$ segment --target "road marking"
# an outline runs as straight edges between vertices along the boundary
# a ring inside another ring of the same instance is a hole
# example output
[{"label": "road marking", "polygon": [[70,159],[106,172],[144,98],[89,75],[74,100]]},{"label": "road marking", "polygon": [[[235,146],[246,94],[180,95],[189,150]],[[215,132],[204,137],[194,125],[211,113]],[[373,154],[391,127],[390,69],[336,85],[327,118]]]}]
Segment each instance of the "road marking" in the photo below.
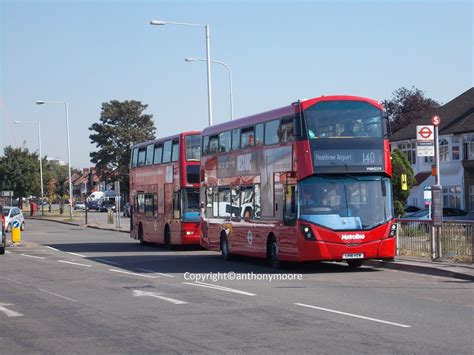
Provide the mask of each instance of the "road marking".
[{"label": "road marking", "polygon": [[59,297],[63,299],[68,300],[74,302],[79,302],[76,300],[62,295],[52,292],[39,288],[38,290],[45,293]]},{"label": "road marking", "polygon": [[392,325],[404,328],[409,328],[412,326],[391,322],[364,316],[343,312],[315,306],[304,304],[298,303],[294,303],[294,305],[297,305],[303,307],[315,309],[334,313],[362,319]]},{"label": "road marking", "polygon": [[152,292],[137,290],[133,290],[133,295],[137,297],[144,296],[154,297],[155,298],[170,302],[177,305],[182,304],[188,304],[188,302],[186,302],[170,298],[162,296],[161,295],[160,293],[156,293]]},{"label": "road marking", "polygon": [[84,257],[85,259],[86,256],[81,254],[70,252],[65,252],[71,255],[79,256],[80,257]]},{"label": "road marking", "polygon": [[45,259],[45,257],[36,256],[22,253],[22,254],[19,255],[32,258],[41,259]]},{"label": "road marking", "polygon": [[130,272],[119,270],[113,269],[109,269],[109,271],[120,273],[126,274],[130,275],[143,277],[156,279],[158,277],[156,276],[147,275],[136,273]]},{"label": "road marking", "polygon": [[93,265],[87,264],[85,264],[74,262],[62,260],[58,260],[58,262],[63,263],[65,263],[73,265],[88,267],[90,267]]},{"label": "road marking", "polygon": [[138,270],[152,273],[162,276],[169,277],[173,278],[174,276],[172,275],[156,272],[152,270],[145,269],[139,268],[136,269]]},{"label": "road marking", "polygon": [[215,285],[201,282],[192,282],[194,283],[187,282],[183,282],[183,284],[184,284],[201,287],[214,289],[222,291],[240,294],[250,296],[256,296],[256,294],[251,293],[244,291],[234,289],[222,286]]},{"label": "road marking", "polygon": [[58,251],[59,253],[60,250],[53,247],[47,246],[44,247],[54,251]]},{"label": "road marking", "polygon": [[96,258],[93,260],[98,261],[108,264],[112,265],[116,265],[117,266],[121,264],[114,262],[99,258]]},{"label": "road marking", "polygon": [[2,303],[0,303],[0,312],[6,313],[5,314],[9,317],[20,317],[24,315],[20,313],[6,308],[6,306],[12,306],[12,304]]},{"label": "road marking", "polygon": [[7,254],[11,254],[11,252],[9,251],[4,252]]}]

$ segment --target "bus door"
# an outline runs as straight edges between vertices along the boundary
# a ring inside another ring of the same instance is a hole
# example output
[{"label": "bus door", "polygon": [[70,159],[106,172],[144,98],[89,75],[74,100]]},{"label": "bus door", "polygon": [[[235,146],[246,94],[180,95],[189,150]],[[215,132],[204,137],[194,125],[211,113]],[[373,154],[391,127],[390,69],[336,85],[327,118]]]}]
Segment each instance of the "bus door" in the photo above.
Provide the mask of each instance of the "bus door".
[{"label": "bus door", "polygon": [[277,238],[278,238],[279,247],[281,254],[293,255],[297,255],[297,235],[295,231],[297,212],[297,194],[296,183],[293,181],[285,179],[285,181],[275,186],[275,200],[279,202],[278,207],[278,217],[279,225]]}]

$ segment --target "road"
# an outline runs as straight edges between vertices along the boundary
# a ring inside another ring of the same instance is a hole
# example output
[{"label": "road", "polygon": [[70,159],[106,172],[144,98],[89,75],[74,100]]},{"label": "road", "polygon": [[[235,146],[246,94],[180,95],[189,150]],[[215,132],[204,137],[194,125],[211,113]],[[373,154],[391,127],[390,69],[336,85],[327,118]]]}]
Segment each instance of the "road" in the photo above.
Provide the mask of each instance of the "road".
[{"label": "road", "polygon": [[[216,253],[195,249],[169,251],[155,246],[143,246],[124,234],[40,221],[29,221],[28,229],[22,236],[25,246],[8,248],[8,253],[0,257],[0,353],[115,353],[249,353],[372,353],[473,354],[473,282],[368,267],[350,272],[346,265],[333,263],[289,265],[276,273],[261,261],[246,258],[225,262]],[[234,272],[236,276],[251,273],[260,277],[290,274],[300,274],[303,280],[279,281],[240,280],[197,283],[189,279],[190,273],[205,273]]]}]

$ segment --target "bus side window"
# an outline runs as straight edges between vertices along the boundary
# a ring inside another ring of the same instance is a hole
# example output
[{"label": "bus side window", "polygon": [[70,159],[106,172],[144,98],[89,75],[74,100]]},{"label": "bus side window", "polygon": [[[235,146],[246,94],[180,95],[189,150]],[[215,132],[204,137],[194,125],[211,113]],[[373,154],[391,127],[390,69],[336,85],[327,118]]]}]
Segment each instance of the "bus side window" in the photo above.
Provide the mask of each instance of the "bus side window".
[{"label": "bus side window", "polygon": [[138,158],[138,148],[134,148],[133,150],[132,157],[132,162],[131,167],[134,168],[137,166]]},{"label": "bus side window", "polygon": [[153,215],[153,194],[147,194],[149,193],[145,194],[145,217],[152,217]]},{"label": "bus side window", "polygon": [[264,124],[262,123],[255,125],[255,145],[258,146],[263,146],[264,142]]},{"label": "bus side window", "polygon": [[203,137],[202,146],[202,156],[206,156],[208,153],[209,137],[210,136],[205,136]]},{"label": "bus side window", "polygon": [[294,122],[292,118],[281,119],[281,123],[280,127],[279,132],[280,141],[283,143],[293,141],[294,137]]},{"label": "bus side window", "polygon": [[173,140],[172,145],[172,156],[171,161],[174,162],[178,161],[179,157],[179,140]]},{"label": "bus side window", "polygon": [[240,147],[240,129],[234,129],[232,132],[232,150],[234,151],[239,149]]},{"label": "bus side window", "polygon": [[137,193],[137,213],[144,213],[145,209],[145,194],[143,193]]},{"label": "bus side window", "polygon": [[154,218],[157,218],[158,216],[158,196],[155,192],[155,194],[153,194],[153,214]]},{"label": "bus side window", "polygon": [[254,187],[252,186],[242,186],[241,191],[241,217],[245,219],[253,219],[254,217],[254,198],[255,200]]},{"label": "bus side window", "polygon": [[222,217],[229,217],[231,214],[231,206],[230,195],[230,191],[229,187],[220,187],[219,190],[219,216]]},{"label": "bus side window", "polygon": [[180,192],[174,192],[173,197],[173,216],[175,219],[179,219],[181,215],[180,212]]},{"label": "bus side window", "polygon": [[286,185],[285,188],[285,194],[284,199],[285,197],[284,210],[284,224],[290,226],[294,226],[296,222],[296,189],[295,185]]},{"label": "bus side window", "polygon": [[254,187],[254,214],[253,218],[258,219],[262,218],[261,217],[261,201],[260,184],[255,184]]},{"label": "bus side window", "polygon": [[240,199],[240,186],[232,186],[231,191],[231,206],[232,204],[231,211],[231,217],[238,218],[242,217],[240,212],[241,210]]}]

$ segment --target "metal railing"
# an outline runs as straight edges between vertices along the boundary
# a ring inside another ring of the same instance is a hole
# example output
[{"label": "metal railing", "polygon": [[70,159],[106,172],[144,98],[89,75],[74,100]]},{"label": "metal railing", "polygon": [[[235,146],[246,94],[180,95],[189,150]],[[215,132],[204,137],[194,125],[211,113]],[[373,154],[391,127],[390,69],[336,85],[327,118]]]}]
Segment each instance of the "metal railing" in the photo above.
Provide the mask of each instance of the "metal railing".
[{"label": "metal railing", "polygon": [[[474,221],[444,221],[441,230],[441,254],[442,258],[450,261],[465,263],[474,263],[474,257],[473,253],[474,247]],[[398,220],[397,239],[397,255],[405,255],[434,258],[435,254],[435,244],[434,242],[435,234],[432,227],[431,221],[409,220]]]}]

